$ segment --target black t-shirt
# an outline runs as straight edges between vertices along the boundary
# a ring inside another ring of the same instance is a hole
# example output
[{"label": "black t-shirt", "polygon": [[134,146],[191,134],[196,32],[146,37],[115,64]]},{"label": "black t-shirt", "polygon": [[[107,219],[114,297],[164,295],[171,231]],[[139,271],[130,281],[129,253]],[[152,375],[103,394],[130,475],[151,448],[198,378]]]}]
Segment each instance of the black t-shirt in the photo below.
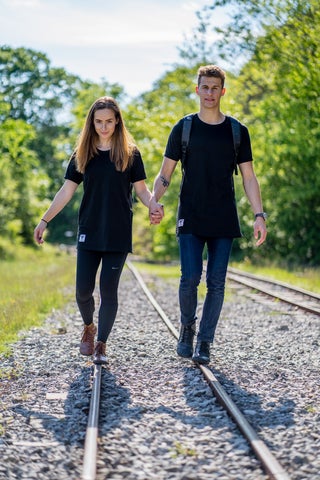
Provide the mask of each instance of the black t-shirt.
[{"label": "black t-shirt", "polygon": [[[235,156],[230,118],[226,117],[221,124],[210,125],[200,120],[198,115],[193,115],[192,125],[180,193],[177,223],[177,233],[191,233],[202,236],[211,237],[240,237],[241,235],[234,192],[233,175]],[[164,156],[176,161],[181,160],[182,153],[181,148],[181,140],[183,120],[182,118],[173,128],[169,137]],[[252,154],[249,133],[245,126],[241,124],[241,142],[237,160],[237,164],[252,161]]]},{"label": "black t-shirt", "polygon": [[98,150],[98,154],[93,157],[88,164],[83,175],[76,170],[75,159],[71,158],[64,177],[78,184],[82,182],[84,191],[79,213],[78,240],[77,244],[79,249],[101,251],[132,252],[132,183],[146,179],[145,170],[139,150],[135,150],[133,164],[123,172],[117,171],[114,164],[110,159],[109,151],[102,151]]}]

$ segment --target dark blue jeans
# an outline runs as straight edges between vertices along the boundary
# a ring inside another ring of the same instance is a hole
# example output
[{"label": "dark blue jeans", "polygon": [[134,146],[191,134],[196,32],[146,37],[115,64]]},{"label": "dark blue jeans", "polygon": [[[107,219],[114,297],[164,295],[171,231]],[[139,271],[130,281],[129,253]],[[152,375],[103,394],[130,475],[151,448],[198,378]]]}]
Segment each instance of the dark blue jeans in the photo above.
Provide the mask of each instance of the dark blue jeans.
[{"label": "dark blue jeans", "polygon": [[179,290],[179,297],[181,316],[181,323],[185,326],[193,324],[196,319],[196,314],[198,298],[198,288],[201,278],[203,267],[203,255],[205,244],[207,247],[207,261],[206,280],[207,290],[198,332],[198,340],[204,341],[212,343],[224,300],[225,282],[229,258],[232,246],[233,238],[210,238],[202,237],[191,234],[179,234],[179,242],[181,269],[181,276]]}]

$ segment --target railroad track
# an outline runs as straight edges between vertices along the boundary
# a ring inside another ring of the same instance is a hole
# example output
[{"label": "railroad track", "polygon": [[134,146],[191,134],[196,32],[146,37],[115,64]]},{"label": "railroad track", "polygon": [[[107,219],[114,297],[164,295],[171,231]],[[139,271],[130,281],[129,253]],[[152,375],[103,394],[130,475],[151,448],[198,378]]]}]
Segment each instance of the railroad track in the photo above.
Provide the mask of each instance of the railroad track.
[{"label": "railroad track", "polygon": [[[216,398],[234,421],[248,442],[267,475],[271,480],[290,480],[288,475],[267,446],[258,435],[219,382],[210,368],[203,365],[198,366]],[[98,432],[99,410],[101,378],[103,366],[98,365],[94,365],[91,400],[86,434],[82,478],[82,480],[95,480],[96,476],[96,463]],[[132,263],[128,261],[127,265],[146,295],[149,301],[158,313],[172,335],[177,339],[179,334],[165,313],[150,292],[139,273]],[[235,273],[229,273],[229,275],[235,275]],[[246,285],[255,288],[251,285]]]},{"label": "railroad track", "polygon": [[294,306],[308,312],[318,315],[320,315],[320,295],[315,293],[298,288],[283,282],[275,281],[263,277],[238,270],[230,267],[228,270],[227,278],[232,281],[246,286],[258,293],[263,294]]}]

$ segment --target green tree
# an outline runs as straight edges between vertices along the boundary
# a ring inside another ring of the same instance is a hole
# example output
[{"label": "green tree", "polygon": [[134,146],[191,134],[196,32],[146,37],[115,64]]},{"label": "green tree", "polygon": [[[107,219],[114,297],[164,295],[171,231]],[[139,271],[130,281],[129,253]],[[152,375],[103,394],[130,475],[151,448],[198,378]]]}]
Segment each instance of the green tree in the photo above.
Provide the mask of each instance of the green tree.
[{"label": "green tree", "polygon": [[319,162],[320,118],[319,84],[320,78],[320,14],[315,5],[307,10],[299,4],[295,13],[279,28],[270,27],[263,39],[263,45],[257,44],[257,54],[252,59],[264,72],[268,68],[272,73],[264,79],[260,86],[268,89],[268,82],[272,81],[273,88],[269,90],[269,96],[265,91],[258,109],[254,108],[252,112],[256,118],[257,137],[261,139],[261,133],[265,131],[264,135],[266,140],[263,145],[259,144],[259,151],[263,156],[264,170],[267,174],[265,192],[268,199],[268,206],[274,217],[274,228],[270,236],[270,246],[281,257],[285,256],[289,262],[319,265],[320,259],[318,244],[320,225],[320,166]]},{"label": "green tree", "polygon": [[[318,233],[320,228],[319,133],[320,104],[319,99],[320,61],[319,57],[320,19],[317,2],[301,0],[242,0],[213,0],[210,8],[213,14],[217,8],[229,8],[231,22],[217,29],[212,16],[212,29],[221,35],[220,41],[214,42],[221,59],[227,59],[238,67],[236,77],[231,79],[232,101],[228,95],[224,99],[225,107],[247,124],[251,133],[256,169],[262,189],[265,207],[270,212],[268,241],[263,248],[256,251],[256,256],[266,256],[294,263],[319,265]],[[245,237],[240,241],[243,255],[252,254],[252,237],[249,233],[252,228],[252,216],[247,203],[240,197],[240,213],[244,226]]]},{"label": "green tree", "polygon": [[0,200],[1,207],[0,220],[0,235],[6,237],[13,241],[31,241],[31,237],[34,225],[35,213],[37,209],[37,194],[44,186],[48,179],[37,175],[38,160],[34,151],[30,148],[30,144],[35,136],[35,132],[32,126],[27,124],[22,120],[7,119],[2,124],[0,128],[1,183]]},{"label": "green tree", "polygon": [[3,96],[4,101],[10,106],[6,116],[15,119],[23,120],[38,127],[42,125],[50,126],[57,125],[59,115],[67,110],[68,106],[72,100],[74,93],[74,88],[79,81],[78,77],[67,74],[63,68],[51,68],[49,60],[45,54],[31,49],[21,48],[12,48],[8,46],[0,46],[0,91]]},{"label": "green tree", "polygon": [[78,76],[70,75],[62,68],[52,68],[49,59],[44,53],[21,47],[15,49],[8,46],[0,46],[0,93],[8,107],[5,112],[2,112],[1,119],[3,121],[9,118],[26,122],[34,127],[36,134],[32,139],[31,148],[36,151],[40,161],[40,167],[50,178],[49,193],[53,193],[56,189],[60,178],[60,169],[56,162],[54,141],[61,136],[67,137],[69,133],[68,124],[70,120],[70,111],[75,93],[81,84]]}]

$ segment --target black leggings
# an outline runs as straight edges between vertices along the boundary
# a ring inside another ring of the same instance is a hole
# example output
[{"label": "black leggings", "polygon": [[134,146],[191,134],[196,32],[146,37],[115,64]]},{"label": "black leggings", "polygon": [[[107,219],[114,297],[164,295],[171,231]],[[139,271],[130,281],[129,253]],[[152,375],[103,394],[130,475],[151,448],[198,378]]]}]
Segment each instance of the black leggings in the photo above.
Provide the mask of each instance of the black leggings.
[{"label": "black leggings", "polygon": [[95,308],[93,293],[95,288],[96,275],[100,264],[102,261],[100,277],[100,302],[98,320],[98,341],[106,342],[111,331],[116,317],[118,306],[118,287],[120,278],[127,255],[127,253],[119,252],[106,252],[78,250],[77,257],[76,290],[76,300],[83,320],[86,325],[92,324],[93,319],[93,315]]}]

